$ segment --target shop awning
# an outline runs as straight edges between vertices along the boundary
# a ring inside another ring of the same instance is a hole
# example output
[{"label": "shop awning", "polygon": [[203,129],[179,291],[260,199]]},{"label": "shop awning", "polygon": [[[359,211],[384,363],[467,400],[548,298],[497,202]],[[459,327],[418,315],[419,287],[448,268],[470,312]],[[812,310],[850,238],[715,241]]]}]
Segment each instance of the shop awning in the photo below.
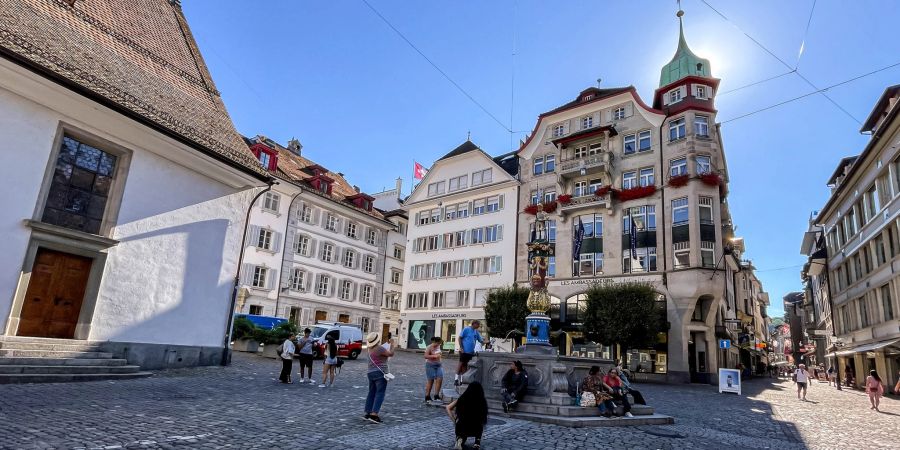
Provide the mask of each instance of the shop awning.
[{"label": "shop awning", "polygon": [[855,347],[827,354],[826,357],[844,356],[848,356],[856,353],[874,351],[889,346],[900,343],[900,339],[892,339],[894,340],[882,341],[873,343],[865,344]]}]

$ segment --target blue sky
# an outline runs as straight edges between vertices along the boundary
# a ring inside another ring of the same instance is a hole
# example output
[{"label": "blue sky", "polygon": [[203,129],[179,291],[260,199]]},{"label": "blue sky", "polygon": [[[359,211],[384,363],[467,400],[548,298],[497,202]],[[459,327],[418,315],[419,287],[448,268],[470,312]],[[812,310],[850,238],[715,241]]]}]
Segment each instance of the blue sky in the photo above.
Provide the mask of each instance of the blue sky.
[{"label": "blue sky", "polygon": [[[457,1],[427,2],[368,0],[378,11],[501,123],[497,122],[456,89],[360,0],[325,2],[196,0],[183,2],[184,11],[238,131],[250,136],[261,133],[283,143],[295,136],[304,144],[304,153],[326,167],[345,173],[350,181],[371,193],[391,186],[399,175],[408,189],[414,159],[427,165],[465,140],[468,131],[477,145],[494,155],[512,150],[534,125],[537,115],[575,98],[578,92],[602,79],[603,87],[635,85],[643,99],[650,104],[661,68],[674,54],[678,34],[675,2],[660,0],[598,1]],[[684,0],[685,35],[694,53],[711,60],[713,75],[722,79],[717,102],[731,180],[729,202],[736,226],[772,300],[770,315],[782,316],[781,296],[801,287],[799,245],[811,211],[821,207],[829,195],[825,184],[840,157],[860,152],[868,139],[858,129],[885,87],[900,82],[900,66],[830,89],[827,94],[855,120],[818,94],[744,118],[732,119],[815,90],[794,74],[734,92],[727,91],[787,72],[787,68],[745,36],[745,31],[820,89],[900,61],[900,41],[894,36],[900,3],[887,0],[817,0],[801,58],[797,60],[813,1],[706,1],[730,20],[725,20],[700,0]]]}]

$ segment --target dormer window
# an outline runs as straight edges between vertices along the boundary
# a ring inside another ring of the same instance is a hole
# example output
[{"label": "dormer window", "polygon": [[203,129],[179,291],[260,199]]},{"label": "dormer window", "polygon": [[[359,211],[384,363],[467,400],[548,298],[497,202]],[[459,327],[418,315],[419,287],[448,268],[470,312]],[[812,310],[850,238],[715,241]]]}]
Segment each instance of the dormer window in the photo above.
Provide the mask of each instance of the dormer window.
[{"label": "dormer window", "polygon": [[271,156],[268,153],[264,152],[260,152],[258,158],[260,162],[263,167],[268,168],[270,164],[271,160]]},{"label": "dormer window", "polygon": [[263,144],[255,144],[250,148],[254,155],[265,169],[269,171],[275,171],[277,167],[277,152],[271,148]]},{"label": "dormer window", "polygon": [[594,98],[593,94],[588,94],[582,97],[582,102],[584,102],[592,100]]}]

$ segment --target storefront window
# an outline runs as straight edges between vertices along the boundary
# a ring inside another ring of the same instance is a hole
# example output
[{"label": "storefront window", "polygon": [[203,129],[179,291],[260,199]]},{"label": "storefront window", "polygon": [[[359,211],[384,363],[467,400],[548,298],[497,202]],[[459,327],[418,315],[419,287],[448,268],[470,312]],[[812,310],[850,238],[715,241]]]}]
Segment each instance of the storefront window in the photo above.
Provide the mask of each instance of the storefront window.
[{"label": "storefront window", "polygon": [[443,320],[441,326],[441,337],[444,342],[442,348],[445,350],[455,350],[455,343],[457,335],[457,328],[456,330],[457,320]]}]

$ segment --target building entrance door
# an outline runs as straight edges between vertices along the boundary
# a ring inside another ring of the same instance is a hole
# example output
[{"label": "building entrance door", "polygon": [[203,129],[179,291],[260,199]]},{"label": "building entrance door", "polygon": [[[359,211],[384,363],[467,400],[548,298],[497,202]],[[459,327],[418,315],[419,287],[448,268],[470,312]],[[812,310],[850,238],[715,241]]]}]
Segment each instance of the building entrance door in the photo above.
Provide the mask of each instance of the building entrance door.
[{"label": "building entrance door", "polygon": [[23,336],[45,337],[71,339],[74,335],[85,293],[92,262],[90,258],[40,248],[37,252],[21,313],[17,334]]},{"label": "building entrance door", "polygon": [[381,337],[382,341],[386,340],[388,335],[390,332],[390,324],[384,323],[386,324],[382,324],[382,326]]}]

